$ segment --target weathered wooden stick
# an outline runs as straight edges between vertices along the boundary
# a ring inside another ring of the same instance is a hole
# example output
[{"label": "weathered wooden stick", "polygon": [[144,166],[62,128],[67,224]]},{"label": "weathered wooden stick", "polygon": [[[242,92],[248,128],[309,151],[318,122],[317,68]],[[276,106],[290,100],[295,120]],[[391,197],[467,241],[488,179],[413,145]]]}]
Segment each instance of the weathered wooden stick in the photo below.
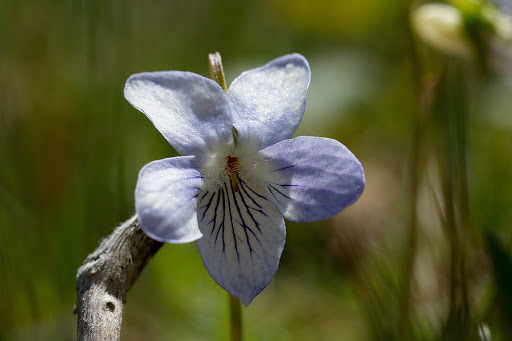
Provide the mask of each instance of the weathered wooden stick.
[{"label": "weathered wooden stick", "polygon": [[141,230],[137,217],[135,216],[115,229],[111,235],[102,241],[99,247],[86,258],[82,266],[78,269],[77,278],[77,301],[74,312],[78,314],[77,329],[77,341],[114,341],[119,340],[121,327],[123,306],[126,301],[126,295],[146,264],[163,244],[150,238]]}]

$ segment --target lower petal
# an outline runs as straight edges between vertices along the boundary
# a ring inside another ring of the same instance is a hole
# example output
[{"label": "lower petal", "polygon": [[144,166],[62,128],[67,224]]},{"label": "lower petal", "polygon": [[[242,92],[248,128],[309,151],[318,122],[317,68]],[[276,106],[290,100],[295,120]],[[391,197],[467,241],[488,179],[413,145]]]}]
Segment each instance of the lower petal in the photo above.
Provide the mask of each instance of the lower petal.
[{"label": "lower petal", "polygon": [[201,159],[197,157],[186,156],[165,159],[152,162],[143,167],[140,171],[135,193],[135,207],[143,230],[153,239],[170,243],[184,243],[193,241],[201,237],[196,215],[196,209],[197,197],[202,190],[202,177],[198,169],[202,164]]},{"label": "lower petal", "polygon": [[227,179],[217,190],[203,191],[198,198],[197,218],[203,237],[195,242],[207,270],[215,282],[231,294],[240,299],[245,306],[249,305],[255,296],[259,294],[269,283],[277,270],[285,242],[285,228],[284,221],[272,200],[266,197],[262,189],[238,177],[237,179]]}]

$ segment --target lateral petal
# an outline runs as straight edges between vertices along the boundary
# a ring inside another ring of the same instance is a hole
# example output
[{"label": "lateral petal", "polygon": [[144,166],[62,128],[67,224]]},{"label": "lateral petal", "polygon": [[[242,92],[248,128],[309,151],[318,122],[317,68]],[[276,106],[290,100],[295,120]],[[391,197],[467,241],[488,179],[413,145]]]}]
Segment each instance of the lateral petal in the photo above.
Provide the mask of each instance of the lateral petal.
[{"label": "lateral petal", "polygon": [[168,141],[181,155],[194,155],[217,156],[228,145],[232,144],[232,130],[233,122],[231,105],[220,86],[214,81],[193,73],[177,71],[163,71],[134,74],[127,81],[124,93],[127,100],[136,108],[145,114]]},{"label": "lateral petal", "polygon": [[262,189],[239,178],[235,184],[228,178],[217,191],[203,191],[198,198],[197,218],[203,237],[195,242],[207,270],[216,283],[234,296],[240,299],[245,306],[249,305],[255,296],[259,294],[269,283],[277,270],[285,242],[285,229],[284,220],[271,200],[265,196]]},{"label": "lateral petal", "polygon": [[[348,149],[336,140],[317,137],[298,137],[290,140],[282,141],[259,152],[257,156],[244,162],[253,165],[253,175],[266,184],[268,194],[274,201],[282,215],[292,222],[308,222],[320,220],[333,216],[352,204],[358,199],[364,188],[365,180],[362,165]],[[244,165],[245,169],[250,166]]]},{"label": "lateral petal", "polygon": [[196,212],[197,196],[202,192],[202,176],[199,171],[202,162],[199,157],[186,156],[170,158],[151,162],[144,166],[140,172],[135,192],[135,208],[143,230],[152,238],[161,242],[174,243],[184,243],[196,240],[202,236],[198,226]]}]

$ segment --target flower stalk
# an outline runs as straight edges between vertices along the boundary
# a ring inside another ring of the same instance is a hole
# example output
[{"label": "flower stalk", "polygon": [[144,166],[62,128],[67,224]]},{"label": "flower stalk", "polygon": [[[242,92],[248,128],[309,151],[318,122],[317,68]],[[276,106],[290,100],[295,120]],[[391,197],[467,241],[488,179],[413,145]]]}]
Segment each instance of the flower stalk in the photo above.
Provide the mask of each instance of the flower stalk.
[{"label": "flower stalk", "polygon": [[209,60],[210,78],[218,83],[224,91],[226,94],[227,90],[227,87],[222,63],[222,59],[220,53],[218,52],[214,52],[216,53],[210,53],[208,57]]},{"label": "flower stalk", "polygon": [[[241,301],[227,292],[229,302],[230,318],[230,335],[231,341],[242,341],[243,339],[242,314]],[[218,83],[226,94],[227,90],[221,55],[218,51],[214,53],[210,53],[208,57],[209,61],[210,78]],[[233,126],[233,136],[235,137],[236,130]]]},{"label": "flower stalk", "polygon": [[230,335],[231,341],[243,341],[243,332],[242,313],[242,309],[240,300],[228,293],[227,292],[229,302],[230,312],[230,327],[231,325]]}]

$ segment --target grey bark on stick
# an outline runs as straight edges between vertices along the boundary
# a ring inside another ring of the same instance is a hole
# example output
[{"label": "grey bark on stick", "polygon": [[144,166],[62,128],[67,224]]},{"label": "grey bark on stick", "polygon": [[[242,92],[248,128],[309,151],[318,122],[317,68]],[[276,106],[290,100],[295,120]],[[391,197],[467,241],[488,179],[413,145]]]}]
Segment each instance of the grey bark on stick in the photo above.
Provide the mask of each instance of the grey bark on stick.
[{"label": "grey bark on stick", "polygon": [[115,229],[111,235],[102,241],[98,248],[86,258],[82,266],[78,269],[76,285],[77,293],[77,301],[74,311],[78,315],[77,324],[77,340],[82,341],[118,341],[120,336],[123,308],[126,299],[127,293],[147,263],[163,244],[150,238],[141,229],[136,215]]}]

